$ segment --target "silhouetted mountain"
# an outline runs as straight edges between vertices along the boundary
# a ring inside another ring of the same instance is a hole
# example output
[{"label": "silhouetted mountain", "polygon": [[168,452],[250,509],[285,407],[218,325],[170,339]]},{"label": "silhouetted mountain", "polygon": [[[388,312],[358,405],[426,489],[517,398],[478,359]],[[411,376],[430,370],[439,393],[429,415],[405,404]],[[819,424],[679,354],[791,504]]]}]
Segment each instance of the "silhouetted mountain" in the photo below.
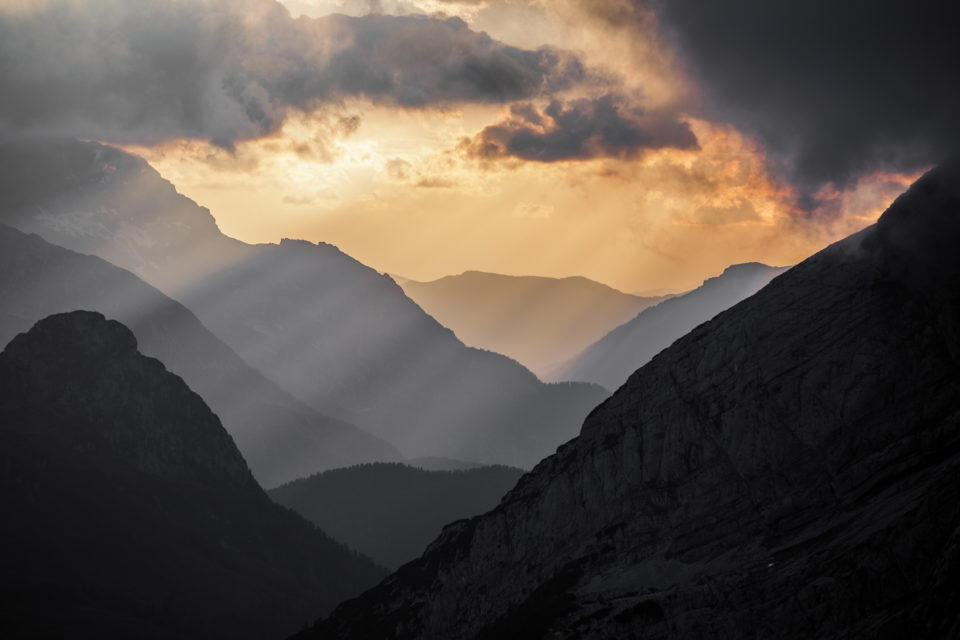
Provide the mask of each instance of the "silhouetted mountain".
[{"label": "silhouetted mountain", "polygon": [[785,271],[788,267],[772,267],[758,263],[746,263],[728,267],[721,275],[707,280],[698,288],[688,293],[662,302],[639,313],[636,317],[613,330],[588,348],[562,368],[560,379],[594,382],[610,389],[617,389],[635,369],[645,364],[660,351],[697,326],[758,291],[776,276]]},{"label": "silhouetted mountain", "polygon": [[447,458],[435,457],[423,457],[403,460],[403,464],[414,467],[430,471],[455,471],[479,468],[485,466],[478,463]]},{"label": "silhouetted mountain", "polygon": [[256,478],[267,487],[323,470],[365,462],[399,460],[399,453],[391,445],[348,424],[321,415],[283,391],[252,368],[210,332],[187,309],[128,272],[113,266],[98,257],[83,255],[52,245],[35,235],[30,236],[0,224],[0,346],[47,315],[78,309],[94,310],[121,321],[134,332],[144,354],[158,358],[202,395],[221,419],[249,463]]},{"label": "silhouetted mountain", "polygon": [[584,277],[555,278],[503,275],[473,271],[428,282],[407,281],[400,283],[405,293],[441,324],[453,330],[466,344],[504,354],[519,361],[545,380],[557,373],[556,368],[577,355],[594,342],[644,309],[665,299],[661,297],[643,298],[624,293]]},{"label": "silhouetted mountain", "polygon": [[269,492],[270,497],[313,522],[332,537],[370,557],[381,565],[394,569],[420,555],[429,543],[439,535],[444,525],[457,520],[481,514],[492,509],[523,474],[523,470],[501,466],[494,466],[455,471],[430,471],[395,463],[378,463],[333,470],[288,483]]},{"label": "silhouetted mountain", "polygon": [[960,636],[960,395],[960,168],[953,165],[925,175],[871,227],[824,250],[779,277],[761,291],[683,337],[644,366],[587,418],[580,436],[524,476],[494,511],[449,526],[424,555],[357,599],[343,604],[310,635],[328,638],[792,638],[945,638]]},{"label": "silhouetted mountain", "polygon": [[5,637],[134,638],[273,638],[297,631],[318,607],[326,608],[376,582],[384,574],[375,564],[334,542],[297,515],[272,503],[255,481],[231,438],[201,398],[156,360],[139,354],[133,334],[121,324],[88,311],[50,316],[13,339],[0,355],[0,499],[3,511],[3,543],[0,552],[0,632]]},{"label": "silhouetted mountain", "polygon": [[575,434],[583,417],[607,395],[593,385],[544,385],[531,372],[504,356],[465,347],[454,335],[418,308],[388,276],[382,276],[329,245],[287,240],[278,245],[248,245],[221,235],[208,211],[182,196],[140,158],[94,143],[31,140],[0,143],[0,218],[8,224],[74,250],[93,253],[137,274],[194,312],[205,325],[253,367],[316,410],[353,423],[398,445],[405,456],[441,456],[529,467]]}]

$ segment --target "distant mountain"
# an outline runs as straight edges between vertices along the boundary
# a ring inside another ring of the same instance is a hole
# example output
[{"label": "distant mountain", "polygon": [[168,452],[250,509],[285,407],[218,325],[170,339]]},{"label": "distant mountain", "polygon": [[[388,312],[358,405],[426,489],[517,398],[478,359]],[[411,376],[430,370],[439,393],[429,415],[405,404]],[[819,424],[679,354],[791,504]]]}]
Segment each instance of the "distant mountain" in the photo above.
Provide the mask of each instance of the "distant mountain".
[{"label": "distant mountain", "polygon": [[323,416],[288,394],[246,364],[230,348],[209,332],[191,312],[127,271],[118,268],[97,257],[83,255],[52,245],[35,235],[30,236],[0,224],[0,346],[47,315],[79,309],[98,311],[127,325],[135,333],[143,353],[160,359],[203,397],[217,413],[247,459],[257,480],[269,487],[322,470],[365,462],[399,460],[399,453],[391,445],[344,422]]},{"label": "distant mountain", "polygon": [[402,464],[430,471],[453,471],[480,468],[486,465],[472,462],[438,457],[423,457],[404,460]]},{"label": "distant mountain", "polygon": [[383,574],[373,563],[329,539],[297,515],[272,503],[254,480],[233,441],[201,398],[156,360],[140,355],[133,334],[119,323],[88,311],[50,316],[11,341],[0,355],[0,502],[3,512],[3,543],[0,548],[0,629],[4,637],[151,638],[276,638],[297,631],[310,616],[375,583]]},{"label": "distant mountain", "polygon": [[586,420],[580,436],[526,474],[494,511],[447,527],[424,555],[357,599],[340,605],[331,617],[300,637],[359,638],[791,638],[957,638],[960,632],[960,342],[960,165],[927,173],[871,227],[824,250],[774,280],[769,286],[678,340],[638,371]]},{"label": "distant mountain", "polygon": [[772,267],[758,263],[746,263],[728,267],[721,275],[707,280],[698,288],[686,294],[672,298],[639,313],[636,317],[613,330],[581,353],[564,367],[558,377],[562,379],[592,382],[610,389],[618,388],[634,370],[645,364],[660,351],[697,326],[758,291],[789,267]]},{"label": "distant mountain", "polygon": [[370,557],[381,565],[394,569],[420,556],[428,544],[439,535],[445,524],[491,511],[523,474],[523,470],[501,466],[493,466],[457,471],[430,471],[401,464],[378,463],[333,470],[288,483],[269,492],[270,498],[307,518],[334,538]]},{"label": "distant mountain", "polygon": [[642,310],[663,300],[668,296],[644,298],[627,294],[583,277],[553,278],[529,276],[511,276],[475,271],[427,282],[408,280],[400,283],[405,293],[437,321],[451,329],[468,345],[501,353],[519,361],[545,380],[551,379],[559,365],[569,360],[614,328],[632,318]]},{"label": "distant mountain", "polygon": [[248,245],[222,235],[209,212],[178,193],[143,160],[110,147],[73,141],[23,140],[0,143],[0,221],[76,251],[92,253],[133,272],[185,306],[249,364],[314,409],[359,426],[397,445],[406,457],[438,456],[530,467],[576,433],[583,417],[607,395],[602,388],[584,384],[544,385],[531,372],[505,356],[468,348],[411,301],[389,276],[379,274],[329,245],[286,240],[278,245]]}]

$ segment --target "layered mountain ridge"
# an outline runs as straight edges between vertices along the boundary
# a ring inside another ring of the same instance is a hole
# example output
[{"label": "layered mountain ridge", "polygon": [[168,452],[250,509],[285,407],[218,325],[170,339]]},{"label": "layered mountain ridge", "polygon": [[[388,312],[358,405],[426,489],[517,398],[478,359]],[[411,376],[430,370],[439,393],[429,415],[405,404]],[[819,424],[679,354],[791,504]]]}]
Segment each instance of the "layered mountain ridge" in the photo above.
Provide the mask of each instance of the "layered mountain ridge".
[{"label": "layered mountain ridge", "polygon": [[0,221],[70,249],[94,254],[134,273],[184,305],[247,363],[319,413],[344,420],[391,442],[407,457],[437,456],[529,467],[574,435],[583,417],[607,395],[602,388],[583,384],[545,385],[518,363],[500,355],[466,347],[449,331],[427,315],[391,280],[328,245],[289,240],[276,245],[249,245],[221,235],[209,212],[181,195],[145,162],[122,151],[94,143],[34,139],[0,143]]},{"label": "layered mountain ridge", "polygon": [[486,512],[493,508],[522,475],[522,470],[500,466],[492,466],[461,470],[427,470],[397,463],[375,463],[328,471],[285,484],[269,492],[272,499],[304,516],[337,540],[359,551],[385,567],[394,569],[419,556],[447,523]]},{"label": "layered mountain ridge", "polygon": [[558,369],[557,379],[589,381],[613,390],[618,388],[634,370],[645,364],[660,351],[702,323],[758,291],[778,275],[786,271],[787,267],[773,267],[755,262],[729,266],[719,275],[708,279],[698,288],[643,310],[633,318],[612,330]]},{"label": "layered mountain ridge", "polygon": [[133,275],[96,257],[79,254],[0,224],[0,346],[47,315],[80,309],[98,311],[125,324],[137,337],[142,353],[160,359],[172,371],[183,377],[211,406],[241,449],[255,476],[267,488],[326,469],[374,461],[399,460],[400,454],[393,446],[349,424],[322,415],[286,393],[247,364],[201,324],[190,311]]},{"label": "layered mountain ridge", "polygon": [[553,278],[530,276],[511,276],[467,270],[461,274],[427,282],[405,280],[400,283],[405,293],[429,314],[451,329],[467,344],[505,354],[518,360],[545,380],[551,380],[558,366],[574,357],[594,342],[644,309],[660,302],[670,296],[642,297],[628,294],[583,277]]},{"label": "layered mountain ridge", "polygon": [[303,637],[346,638],[642,637],[649,638],[849,638],[954,637],[960,634],[960,591],[954,578],[960,567],[960,256],[960,166],[952,163],[926,174],[886,211],[876,225],[831,246],[783,274],[758,293],[702,325],[653,358],[587,418],[580,435],[527,474],[492,513],[448,526],[426,553],[359,598],[344,604]]},{"label": "layered mountain ridge", "polygon": [[0,629],[5,637],[188,638],[232,637],[264,639],[293,633],[320,608],[327,608],[377,581],[384,573],[370,561],[336,543],[295,514],[272,503],[250,473],[234,442],[201,398],[157,360],[140,355],[134,335],[121,324],[96,313],[79,311],[49,316],[14,338],[0,354],[0,503],[3,511],[4,543],[0,552]]}]

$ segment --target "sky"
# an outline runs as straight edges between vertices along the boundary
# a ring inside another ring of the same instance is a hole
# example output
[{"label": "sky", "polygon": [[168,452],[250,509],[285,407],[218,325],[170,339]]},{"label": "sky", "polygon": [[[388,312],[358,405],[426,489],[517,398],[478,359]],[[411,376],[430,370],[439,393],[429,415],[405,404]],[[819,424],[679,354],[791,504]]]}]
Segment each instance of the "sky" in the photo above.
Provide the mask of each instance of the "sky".
[{"label": "sky", "polygon": [[285,236],[332,243],[377,270],[424,281],[468,270],[561,277],[581,274],[628,292],[691,288],[730,264],[752,260],[785,266],[872,222],[912,180],[956,148],[960,91],[957,7],[951,2],[858,2],[729,0],[470,0],[0,0],[0,135],[51,134],[98,140],[141,154],[183,193],[210,209],[224,233],[249,242],[274,242]]}]

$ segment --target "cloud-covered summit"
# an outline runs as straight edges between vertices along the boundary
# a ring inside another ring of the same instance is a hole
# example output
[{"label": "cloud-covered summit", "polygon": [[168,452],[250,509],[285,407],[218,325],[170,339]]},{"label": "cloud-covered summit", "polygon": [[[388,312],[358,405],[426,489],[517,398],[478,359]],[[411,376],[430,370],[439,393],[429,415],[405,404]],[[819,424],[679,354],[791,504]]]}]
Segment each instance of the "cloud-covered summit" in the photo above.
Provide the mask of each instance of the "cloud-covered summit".
[{"label": "cloud-covered summit", "polygon": [[283,6],[272,0],[82,0],[61,3],[50,0],[24,6],[0,8],[0,130],[43,132],[148,144],[171,138],[206,139],[222,146],[276,132],[291,110],[305,111],[353,97],[410,108],[462,103],[508,103],[571,88],[588,80],[588,74],[576,55],[550,47],[530,50],[504,45],[456,18],[372,15],[357,18],[339,15],[294,19]]}]

